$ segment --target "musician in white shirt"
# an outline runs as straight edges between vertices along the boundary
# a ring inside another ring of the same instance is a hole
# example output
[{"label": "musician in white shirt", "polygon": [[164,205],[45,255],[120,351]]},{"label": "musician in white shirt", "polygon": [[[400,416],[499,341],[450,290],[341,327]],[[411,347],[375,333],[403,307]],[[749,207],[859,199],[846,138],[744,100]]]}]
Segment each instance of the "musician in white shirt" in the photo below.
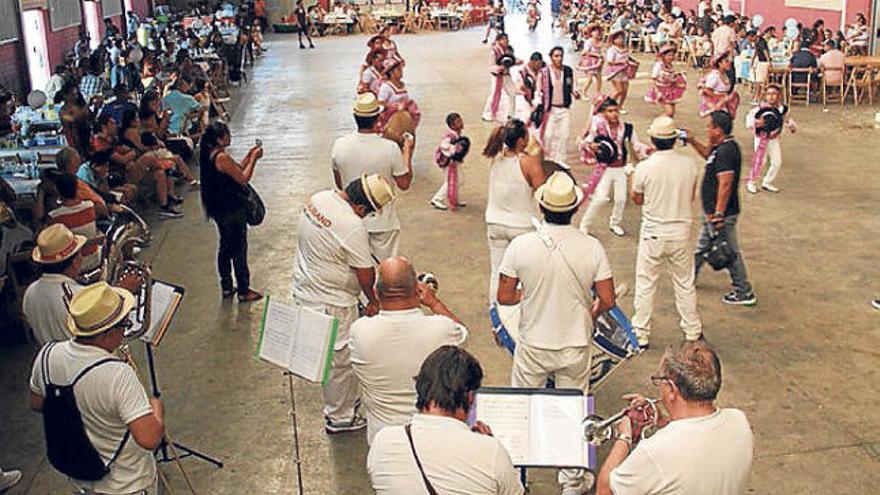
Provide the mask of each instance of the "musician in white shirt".
[{"label": "musician in white shirt", "polygon": [[472,495],[520,495],[524,492],[518,475],[507,452],[500,442],[492,436],[488,426],[479,421],[471,430],[465,422],[482,380],[483,372],[478,361],[466,351],[456,346],[443,346],[429,355],[422,365],[416,378],[417,404],[418,411],[409,425],[384,427],[375,437],[368,455],[367,466],[373,488],[377,495],[465,494]]},{"label": "musician in white shirt", "polygon": [[[720,409],[714,403],[722,382],[720,359],[703,339],[694,341],[683,341],[668,348],[661,360],[659,370],[650,380],[659,390],[663,406],[669,415],[658,417],[658,432],[634,446],[636,440],[630,418],[626,416],[616,425],[618,436],[599,474],[596,495],[710,494],[717,495],[742,495],[747,489],[753,454],[753,434],[743,411],[731,408]],[[644,397],[634,394],[623,397],[631,401],[631,407],[642,407],[647,403]]]},{"label": "musician in white shirt", "polygon": [[[413,379],[425,358],[436,349],[444,345],[462,345],[469,334],[462,322],[437,297],[431,288],[419,282],[412,264],[402,256],[384,260],[379,266],[377,288],[380,310],[375,317],[361,317],[352,324],[350,345],[352,366],[360,384],[367,422],[367,442],[371,442],[379,430],[386,426],[406,424],[416,411],[416,391]],[[420,305],[430,309],[433,315],[423,314]]]}]

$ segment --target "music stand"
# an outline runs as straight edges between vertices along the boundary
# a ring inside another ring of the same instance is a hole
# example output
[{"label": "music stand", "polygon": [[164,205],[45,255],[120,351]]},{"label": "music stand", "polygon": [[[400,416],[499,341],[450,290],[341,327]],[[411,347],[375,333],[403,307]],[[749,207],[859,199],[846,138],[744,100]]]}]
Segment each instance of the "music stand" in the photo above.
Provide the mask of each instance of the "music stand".
[{"label": "music stand", "polygon": [[[185,292],[183,287],[153,279],[152,284],[152,306],[154,321],[151,317],[150,328],[140,339],[144,344],[149,374],[152,396],[158,399],[161,395],[158,382],[153,351],[153,346],[158,346],[171,324]],[[163,437],[161,443],[154,451],[158,463],[167,463],[179,459],[194,457],[214,465],[218,468],[223,468],[223,463],[216,459],[187,446],[176,442],[169,442],[167,438]],[[169,456],[169,446],[184,451],[180,456]]]},{"label": "music stand", "polygon": [[296,375],[290,371],[286,371],[282,374],[288,377],[288,385],[291,404],[291,418],[293,431],[294,445],[294,461],[296,470],[297,482],[297,494],[303,495],[304,491],[302,479],[302,462],[300,452],[298,435],[297,414],[294,389],[294,379]]}]

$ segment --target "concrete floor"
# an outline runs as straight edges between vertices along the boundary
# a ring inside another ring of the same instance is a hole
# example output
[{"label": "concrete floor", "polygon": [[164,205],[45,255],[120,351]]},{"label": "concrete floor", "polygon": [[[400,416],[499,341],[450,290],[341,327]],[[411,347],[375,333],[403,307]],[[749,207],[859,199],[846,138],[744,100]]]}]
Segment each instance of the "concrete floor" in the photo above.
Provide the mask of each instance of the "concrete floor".
[{"label": "concrete floor", "polygon": [[[699,305],[707,336],[722,357],[725,379],[719,403],[746,411],[755,433],[756,449],[750,493],[869,493],[880,487],[880,417],[876,408],[880,339],[879,314],[867,304],[880,293],[877,259],[880,223],[876,214],[880,190],[873,178],[880,131],[872,124],[874,108],[832,107],[827,114],[817,105],[794,109],[801,131],[784,139],[785,166],[778,182],[782,194],[744,195],[740,235],[749,272],[761,302],[756,308],[730,308],[719,301],[730,285],[726,275],[706,272],[699,282]],[[188,291],[175,325],[157,353],[159,378],[167,408],[167,427],[175,440],[223,459],[223,470],[192,459],[183,461],[200,494],[296,493],[287,383],[281,372],[253,358],[262,304],[241,305],[220,300],[214,266],[216,231],[202,216],[197,195],[189,194],[184,219],[154,223],[155,241],[146,256],[153,262],[155,277],[184,285]],[[485,385],[508,385],[510,358],[492,342],[485,310],[488,261],[484,222],[487,161],[478,154],[491,128],[479,120],[487,89],[481,27],[463,32],[400,36],[396,39],[407,62],[405,78],[424,112],[415,162],[416,182],[401,199],[402,252],[440,278],[440,297],[469,324],[473,333],[467,347],[479,357],[486,371]],[[271,37],[272,48],[253,72],[233,121],[233,153],[240,157],[258,136],[266,149],[253,181],[269,207],[266,222],[249,233],[253,285],[283,299],[290,297],[298,211],[309,193],[330,186],[329,152],[333,139],[354,129],[350,113],[357,67],[366,52],[364,36],[318,39],[316,50],[299,51],[294,37]],[[27,379],[34,350],[21,347],[0,349],[0,466],[22,468],[25,480],[9,494],[68,493],[68,484],[46,463],[40,416],[26,410]],[[363,433],[329,438],[323,434],[319,387],[296,383],[305,493],[369,494]],[[467,208],[453,214],[435,211],[426,204],[442,178],[430,159],[443,131],[443,118],[449,111],[461,111],[475,148],[465,166]],[[665,283],[656,300],[655,333],[652,349],[626,367],[596,394],[600,413],[608,414],[622,407],[619,397],[630,390],[651,393],[644,381],[654,371],[664,346],[680,338],[670,287]],[[633,284],[636,238],[619,239],[598,228],[619,283]],[[557,42],[543,23],[538,33],[526,34],[521,21],[509,19],[513,43],[522,58],[538,48],[545,53]],[[643,74],[632,85],[628,118],[642,135],[656,111],[641,100],[647,82]],[[693,88],[679,110],[679,123],[702,135]],[[556,493],[553,472],[532,472],[532,493]],[[640,216],[637,206],[628,205],[623,227],[636,233]],[[572,133],[581,131],[586,121],[586,103],[576,103]],[[163,467],[178,494],[185,491],[182,477],[172,464]],[[738,118],[736,136],[745,150],[751,141]],[[631,313],[631,297],[624,297],[620,305]],[[574,139],[570,143],[570,163],[576,163]],[[641,55],[643,72],[652,61]]]}]

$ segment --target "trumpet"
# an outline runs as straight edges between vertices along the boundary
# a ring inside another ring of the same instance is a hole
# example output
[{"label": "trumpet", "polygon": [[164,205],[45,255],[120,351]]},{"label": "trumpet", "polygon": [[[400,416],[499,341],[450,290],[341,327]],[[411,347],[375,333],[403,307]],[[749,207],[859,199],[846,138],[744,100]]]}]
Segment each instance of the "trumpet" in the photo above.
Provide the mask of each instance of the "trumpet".
[{"label": "trumpet", "polygon": [[596,415],[591,415],[584,419],[582,424],[586,441],[596,447],[607,441],[617,439],[617,434],[613,425],[628,415],[633,423],[633,440],[637,441],[651,435],[656,427],[660,416],[657,404],[660,399],[648,399],[644,405],[627,407],[606,419]]}]

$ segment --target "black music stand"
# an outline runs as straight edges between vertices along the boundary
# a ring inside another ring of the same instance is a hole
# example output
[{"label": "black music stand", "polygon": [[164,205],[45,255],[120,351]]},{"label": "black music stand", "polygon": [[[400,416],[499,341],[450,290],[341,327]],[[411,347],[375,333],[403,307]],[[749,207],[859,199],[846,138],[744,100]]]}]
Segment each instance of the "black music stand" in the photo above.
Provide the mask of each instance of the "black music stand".
[{"label": "black music stand", "polygon": [[[169,445],[184,452],[177,458],[182,459],[189,457],[194,457],[214,465],[218,468],[223,468],[223,463],[218,460],[184,445],[174,442],[169,443],[163,436],[161,443],[154,451],[158,458],[158,463],[167,463],[175,460],[174,456],[169,456],[168,451]],[[158,384],[152,348],[152,344],[145,342],[145,348],[153,398],[159,398],[161,395]]]}]

